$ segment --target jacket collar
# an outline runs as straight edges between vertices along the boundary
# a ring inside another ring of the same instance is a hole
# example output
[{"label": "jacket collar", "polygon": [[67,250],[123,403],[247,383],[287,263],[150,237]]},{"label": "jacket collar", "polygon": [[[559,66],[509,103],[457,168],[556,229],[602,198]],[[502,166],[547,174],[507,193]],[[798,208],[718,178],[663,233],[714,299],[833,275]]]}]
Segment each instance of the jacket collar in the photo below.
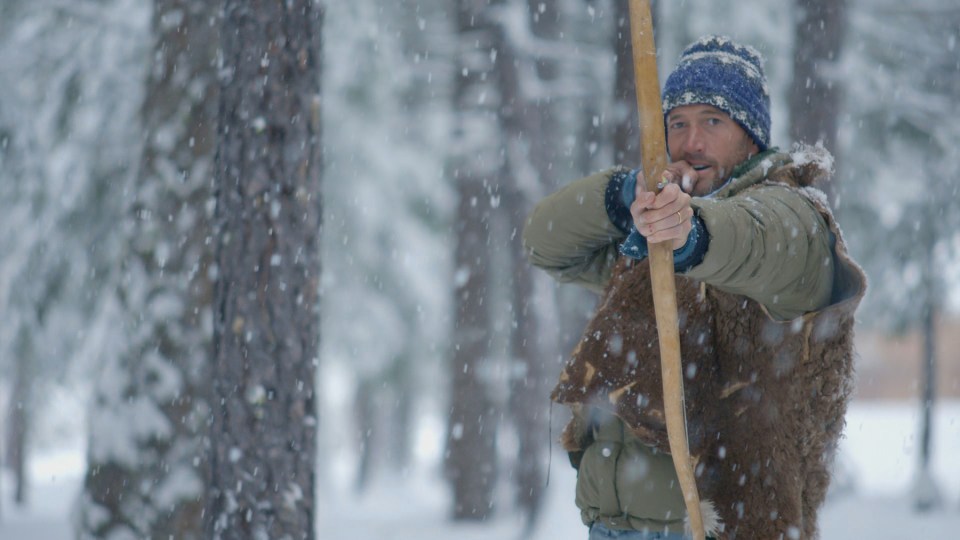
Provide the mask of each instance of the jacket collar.
[{"label": "jacket collar", "polygon": [[774,147],[760,153],[749,158],[735,167],[731,175],[724,184],[706,196],[712,198],[725,198],[730,196],[762,181],[766,178],[770,170],[789,164],[792,160],[790,154],[781,152],[778,148]]}]

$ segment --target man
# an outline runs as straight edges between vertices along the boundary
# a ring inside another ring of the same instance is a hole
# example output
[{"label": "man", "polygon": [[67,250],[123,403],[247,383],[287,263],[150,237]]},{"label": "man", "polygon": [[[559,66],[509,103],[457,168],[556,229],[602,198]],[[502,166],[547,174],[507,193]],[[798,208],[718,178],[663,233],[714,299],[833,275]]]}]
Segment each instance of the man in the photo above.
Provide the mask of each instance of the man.
[{"label": "man", "polygon": [[817,511],[823,501],[851,387],[853,313],[865,290],[864,274],[848,255],[822,193],[808,186],[828,175],[831,159],[821,148],[788,153],[770,147],[769,99],[760,54],[727,38],[708,36],[687,47],[665,85],[662,104],[670,161],[657,193],[646,191],[642,174],[619,167],[576,181],[542,201],[531,215],[523,236],[531,262],[563,282],[580,284],[602,293],[599,307],[562,374],[552,399],[570,406],[575,416],[562,436],[578,474],[576,501],[591,538],[685,539],[685,506],[667,444],[656,330],[646,257],[648,242],[669,242],[674,249],[688,433],[709,537],[729,539],[792,539],[817,537]]}]

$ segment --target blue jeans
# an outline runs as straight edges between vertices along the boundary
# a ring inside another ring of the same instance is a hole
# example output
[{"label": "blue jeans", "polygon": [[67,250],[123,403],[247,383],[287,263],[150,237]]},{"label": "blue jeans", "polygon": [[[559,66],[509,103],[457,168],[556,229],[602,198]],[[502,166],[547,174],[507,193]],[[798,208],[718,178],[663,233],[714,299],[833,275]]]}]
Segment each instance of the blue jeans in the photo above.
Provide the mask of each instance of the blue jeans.
[{"label": "blue jeans", "polygon": [[660,531],[616,530],[609,529],[599,522],[591,524],[588,540],[608,540],[612,539],[621,540],[687,540],[687,537],[679,533],[667,533]]}]

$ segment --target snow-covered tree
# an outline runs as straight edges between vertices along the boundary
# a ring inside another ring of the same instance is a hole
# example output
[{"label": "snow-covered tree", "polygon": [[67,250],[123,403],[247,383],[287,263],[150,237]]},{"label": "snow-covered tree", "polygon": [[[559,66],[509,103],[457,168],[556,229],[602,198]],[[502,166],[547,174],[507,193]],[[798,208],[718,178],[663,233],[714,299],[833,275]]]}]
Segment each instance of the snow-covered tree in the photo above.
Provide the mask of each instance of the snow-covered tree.
[{"label": "snow-covered tree", "polygon": [[24,472],[30,432],[38,423],[48,402],[38,399],[58,383],[83,388],[102,351],[111,348],[121,336],[107,331],[114,325],[107,287],[119,247],[113,232],[118,220],[125,178],[134,164],[138,138],[135,120],[143,79],[147,6],[139,0],[6,1],[0,6],[0,174],[0,225],[9,233],[0,240],[0,309],[5,315],[0,334],[0,373],[9,375],[16,392],[9,411],[17,437],[10,445]]},{"label": "snow-covered tree", "polygon": [[497,179],[506,227],[492,226],[498,237],[493,240],[494,249],[507,247],[503,255],[509,271],[507,286],[509,325],[504,329],[509,335],[505,369],[510,392],[506,408],[518,442],[512,473],[519,507],[530,527],[534,524],[542,504],[546,456],[550,450],[547,398],[552,380],[558,373],[557,354],[556,303],[545,275],[536,272],[528,263],[519,237],[533,204],[557,184],[558,175],[573,175],[571,158],[563,152],[561,107],[571,97],[563,92],[564,59],[574,49],[561,41],[564,20],[561,1],[514,0],[499,4],[493,15],[496,26],[492,46],[496,56],[493,71],[499,97],[496,102],[504,156]]},{"label": "snow-covered tree", "polygon": [[445,225],[452,211],[452,190],[443,182],[443,144],[447,137],[449,77],[450,7],[442,0],[388,3],[371,0],[330,3],[326,15],[325,130],[336,135],[325,139],[324,197],[326,202],[322,247],[324,261],[322,323],[324,339],[321,381],[351,394],[352,405],[341,402],[328,415],[321,443],[329,457],[339,448],[346,459],[357,459],[356,487],[363,489],[385,468],[403,472],[409,465],[421,410],[435,411],[443,399],[443,377],[437,375],[447,338],[449,301],[444,284],[450,266]]},{"label": "snow-covered tree", "polygon": [[[960,128],[949,119],[960,113],[960,63],[958,57],[960,10],[949,0],[926,0],[906,5],[888,1],[857,1],[852,4],[850,48],[857,53],[844,64],[849,92],[846,106],[851,118],[843,132],[849,177],[841,192],[845,224],[857,233],[858,241],[851,243],[851,250],[866,269],[872,283],[861,312],[866,323],[894,330],[921,327],[925,335],[925,392],[922,400],[924,424],[921,439],[919,486],[927,486],[931,411],[934,401],[934,321],[948,295],[948,271],[957,262],[960,221],[960,165],[956,143],[960,138]],[[935,503],[935,490],[923,488],[917,506],[929,506]]]}]

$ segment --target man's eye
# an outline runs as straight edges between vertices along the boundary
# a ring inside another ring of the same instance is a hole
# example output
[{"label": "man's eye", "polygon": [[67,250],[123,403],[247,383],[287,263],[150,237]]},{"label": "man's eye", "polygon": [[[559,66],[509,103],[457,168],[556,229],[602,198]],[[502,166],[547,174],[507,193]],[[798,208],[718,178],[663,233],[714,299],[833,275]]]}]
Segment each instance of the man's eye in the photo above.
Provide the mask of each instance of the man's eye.
[{"label": "man's eye", "polygon": [[721,124],[722,123],[721,119],[717,118],[708,118],[706,121],[708,125],[712,126],[716,126]]},{"label": "man's eye", "polygon": [[669,123],[668,128],[672,130],[676,129],[680,129],[684,127],[685,124],[682,122],[676,121],[678,122]]}]

